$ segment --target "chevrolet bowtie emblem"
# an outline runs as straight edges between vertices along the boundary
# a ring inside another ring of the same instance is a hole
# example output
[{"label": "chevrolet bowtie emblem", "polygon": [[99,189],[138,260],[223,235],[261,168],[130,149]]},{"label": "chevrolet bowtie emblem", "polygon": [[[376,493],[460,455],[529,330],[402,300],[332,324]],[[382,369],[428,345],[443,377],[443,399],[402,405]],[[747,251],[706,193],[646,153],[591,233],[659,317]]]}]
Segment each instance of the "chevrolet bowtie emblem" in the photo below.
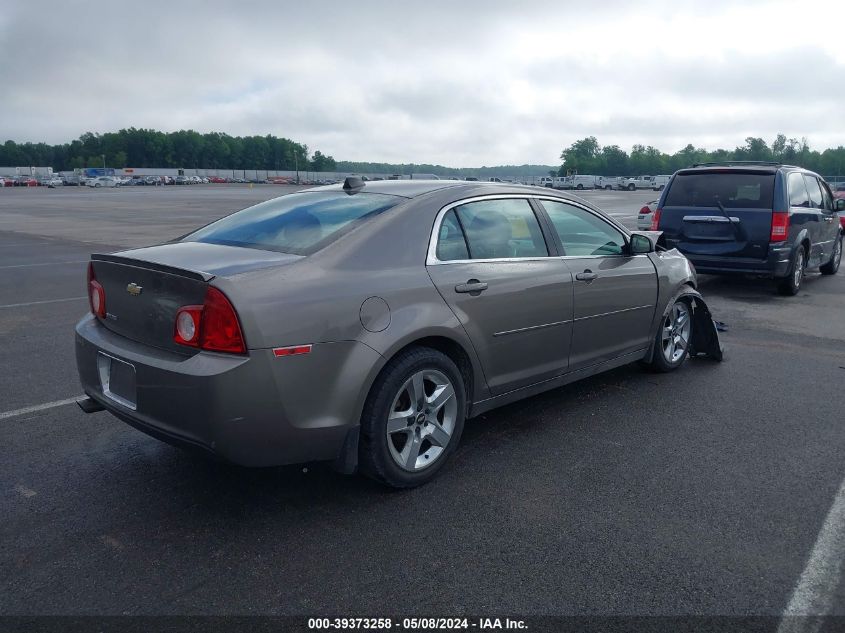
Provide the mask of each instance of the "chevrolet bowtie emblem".
[{"label": "chevrolet bowtie emblem", "polygon": [[127,292],[132,295],[136,296],[140,295],[143,289],[142,287],[133,282],[128,284],[126,288]]}]

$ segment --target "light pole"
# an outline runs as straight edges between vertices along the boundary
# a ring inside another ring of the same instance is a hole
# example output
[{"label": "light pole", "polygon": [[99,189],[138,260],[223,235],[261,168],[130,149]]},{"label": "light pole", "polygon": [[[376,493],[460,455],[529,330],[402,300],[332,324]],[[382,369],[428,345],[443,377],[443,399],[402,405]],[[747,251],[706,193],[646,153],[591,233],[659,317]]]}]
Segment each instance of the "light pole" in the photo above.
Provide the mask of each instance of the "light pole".
[{"label": "light pole", "polygon": [[106,176],[106,167],[105,154],[102,155],[103,165],[103,176]]}]

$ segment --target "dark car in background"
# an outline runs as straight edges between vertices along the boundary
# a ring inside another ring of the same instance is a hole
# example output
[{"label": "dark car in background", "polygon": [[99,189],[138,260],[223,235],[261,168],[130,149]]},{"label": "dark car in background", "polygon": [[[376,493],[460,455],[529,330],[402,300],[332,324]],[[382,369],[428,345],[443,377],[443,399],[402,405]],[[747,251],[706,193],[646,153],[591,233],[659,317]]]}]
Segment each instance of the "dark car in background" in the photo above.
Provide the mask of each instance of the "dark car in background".
[{"label": "dark car in background", "polygon": [[845,209],[845,200],[835,201],[827,183],[817,174],[798,167],[773,163],[702,163],[676,172],[667,186],[652,217],[652,229],[662,231],[667,246],[677,248],[691,260],[699,272],[717,274],[732,273],[760,275],[774,279],[781,294],[794,295],[799,291],[805,270],[819,269],[823,274],[836,274],[842,255],[842,231],[836,212]]}]

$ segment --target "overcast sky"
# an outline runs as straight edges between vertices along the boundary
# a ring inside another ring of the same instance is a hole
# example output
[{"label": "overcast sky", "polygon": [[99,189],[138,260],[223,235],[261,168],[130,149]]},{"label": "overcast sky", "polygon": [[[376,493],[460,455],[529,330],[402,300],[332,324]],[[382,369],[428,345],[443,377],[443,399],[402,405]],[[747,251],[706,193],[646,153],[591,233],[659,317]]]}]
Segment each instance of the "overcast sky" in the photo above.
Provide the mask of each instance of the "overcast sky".
[{"label": "overcast sky", "polygon": [[814,149],[845,144],[845,47],[840,2],[807,0],[782,2],[587,1],[381,2],[181,1],[135,3],[13,0],[0,10],[0,140],[66,142],[86,131],[103,132],[134,126],[170,131],[181,129],[288,137],[341,159],[474,166],[513,163],[558,164],[561,150],[579,138],[594,134],[602,145],[644,143],[673,153],[689,142],[711,149],[741,145],[746,136],[807,136]]}]

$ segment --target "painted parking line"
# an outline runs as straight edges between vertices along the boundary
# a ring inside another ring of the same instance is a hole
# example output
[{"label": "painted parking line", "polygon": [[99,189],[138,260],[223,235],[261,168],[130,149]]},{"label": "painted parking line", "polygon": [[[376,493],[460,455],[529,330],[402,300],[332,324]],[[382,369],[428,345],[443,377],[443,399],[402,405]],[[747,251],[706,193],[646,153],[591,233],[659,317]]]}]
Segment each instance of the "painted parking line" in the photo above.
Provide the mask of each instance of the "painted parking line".
[{"label": "painted parking line", "polygon": [[0,420],[11,418],[26,414],[54,408],[71,404],[76,402],[77,398],[72,398],[50,402],[1,413],[0,414]]},{"label": "painted parking line", "polygon": [[4,265],[0,266],[0,269],[11,269],[33,267],[49,266],[64,265],[74,264],[85,263],[90,260],[77,260],[75,261],[52,262],[44,263],[23,264],[11,265]]},{"label": "painted parking line", "polygon": [[81,296],[79,297],[74,297],[50,300],[37,301],[33,302],[10,304],[0,305],[0,309],[5,308],[12,308],[39,305],[49,304],[61,302],[74,301],[78,300],[87,299],[87,296]]},{"label": "painted parking line", "polygon": [[824,622],[822,616],[829,614],[841,579],[845,557],[845,480],[843,480],[818,536],[804,570],[793,592],[778,629],[778,633],[817,633]]}]

